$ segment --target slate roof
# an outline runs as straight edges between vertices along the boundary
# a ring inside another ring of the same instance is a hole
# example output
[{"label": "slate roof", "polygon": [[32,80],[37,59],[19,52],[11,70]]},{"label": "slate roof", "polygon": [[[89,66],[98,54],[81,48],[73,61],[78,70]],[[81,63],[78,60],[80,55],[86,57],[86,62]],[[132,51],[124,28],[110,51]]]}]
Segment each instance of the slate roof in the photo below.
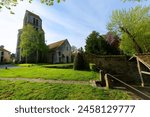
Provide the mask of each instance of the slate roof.
[{"label": "slate roof", "polygon": [[67,42],[67,39],[63,40],[49,44],[48,46],[50,50],[54,50],[58,48],[62,45],[63,45],[66,40]]}]

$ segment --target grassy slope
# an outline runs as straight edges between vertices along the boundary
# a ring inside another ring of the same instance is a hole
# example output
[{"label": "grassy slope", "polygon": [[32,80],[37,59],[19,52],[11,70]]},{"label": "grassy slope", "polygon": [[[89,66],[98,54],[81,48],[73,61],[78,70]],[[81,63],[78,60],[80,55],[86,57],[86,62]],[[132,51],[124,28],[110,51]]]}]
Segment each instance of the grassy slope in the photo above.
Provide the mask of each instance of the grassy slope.
[{"label": "grassy slope", "polygon": [[63,69],[47,68],[39,66],[32,66],[34,67],[29,67],[15,68],[6,70],[4,69],[0,69],[0,77],[5,78],[42,78],[47,79],[64,80],[91,80],[98,79],[98,73],[90,71],[75,71],[72,69]]},{"label": "grassy slope", "polygon": [[22,81],[12,82],[14,81],[0,81],[0,99],[9,99],[9,100],[13,99],[36,100],[76,100],[94,100],[101,99],[105,100],[126,99],[130,99],[126,92],[115,90],[104,90],[92,87],[93,86],[83,85],[62,84],[57,84],[39,83],[34,83]]}]

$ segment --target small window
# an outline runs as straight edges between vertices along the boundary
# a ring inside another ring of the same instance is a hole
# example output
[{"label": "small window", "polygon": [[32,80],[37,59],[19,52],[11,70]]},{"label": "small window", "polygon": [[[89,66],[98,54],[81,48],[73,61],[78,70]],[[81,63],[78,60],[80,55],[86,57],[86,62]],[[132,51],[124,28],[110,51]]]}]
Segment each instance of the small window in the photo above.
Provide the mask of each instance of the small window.
[{"label": "small window", "polygon": [[1,52],[2,57],[4,54],[4,52]]},{"label": "small window", "polygon": [[35,26],[36,21],[35,17],[34,19],[33,17],[33,23]]},{"label": "small window", "polygon": [[3,62],[3,57],[2,55],[0,63],[1,62]]},{"label": "small window", "polygon": [[38,20],[36,18],[36,26],[38,26]]},{"label": "small window", "polygon": [[58,52],[59,56],[61,56],[61,52]]}]

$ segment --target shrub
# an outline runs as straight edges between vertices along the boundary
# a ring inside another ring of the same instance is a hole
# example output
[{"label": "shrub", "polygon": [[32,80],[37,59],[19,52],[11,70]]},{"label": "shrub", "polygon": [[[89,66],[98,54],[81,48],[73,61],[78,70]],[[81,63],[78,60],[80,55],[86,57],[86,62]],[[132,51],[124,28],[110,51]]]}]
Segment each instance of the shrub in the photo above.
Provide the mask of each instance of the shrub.
[{"label": "shrub", "polygon": [[83,54],[84,53],[78,52],[75,57],[74,62],[74,70],[89,70],[89,64],[86,60]]},{"label": "shrub", "polygon": [[98,71],[98,69],[97,69],[95,64],[91,64],[90,67],[91,70],[94,71]]}]

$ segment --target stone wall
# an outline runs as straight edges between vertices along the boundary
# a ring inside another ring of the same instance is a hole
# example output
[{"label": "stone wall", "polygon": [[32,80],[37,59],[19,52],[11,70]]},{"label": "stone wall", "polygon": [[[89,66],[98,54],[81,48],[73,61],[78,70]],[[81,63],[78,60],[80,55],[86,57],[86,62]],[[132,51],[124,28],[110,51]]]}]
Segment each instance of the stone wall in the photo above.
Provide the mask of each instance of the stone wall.
[{"label": "stone wall", "polygon": [[[106,72],[110,72],[114,74],[117,72],[118,73],[122,73],[122,72],[127,70],[127,58],[126,56],[118,55],[113,55],[115,56],[111,55],[101,56],[97,56],[90,54],[85,54],[86,57],[90,63],[95,63],[97,67],[100,67],[100,69],[104,69]],[[121,68],[123,69],[120,69]]]},{"label": "stone wall", "polygon": [[128,83],[136,83],[134,82],[138,83],[139,82],[140,84],[140,78],[138,72],[137,66],[136,64],[136,60],[129,61],[129,57],[122,55],[114,55],[98,56],[90,54],[85,54],[86,57],[90,63],[95,63],[97,67],[101,69],[102,70],[104,70],[104,72],[109,73],[124,81]]}]

